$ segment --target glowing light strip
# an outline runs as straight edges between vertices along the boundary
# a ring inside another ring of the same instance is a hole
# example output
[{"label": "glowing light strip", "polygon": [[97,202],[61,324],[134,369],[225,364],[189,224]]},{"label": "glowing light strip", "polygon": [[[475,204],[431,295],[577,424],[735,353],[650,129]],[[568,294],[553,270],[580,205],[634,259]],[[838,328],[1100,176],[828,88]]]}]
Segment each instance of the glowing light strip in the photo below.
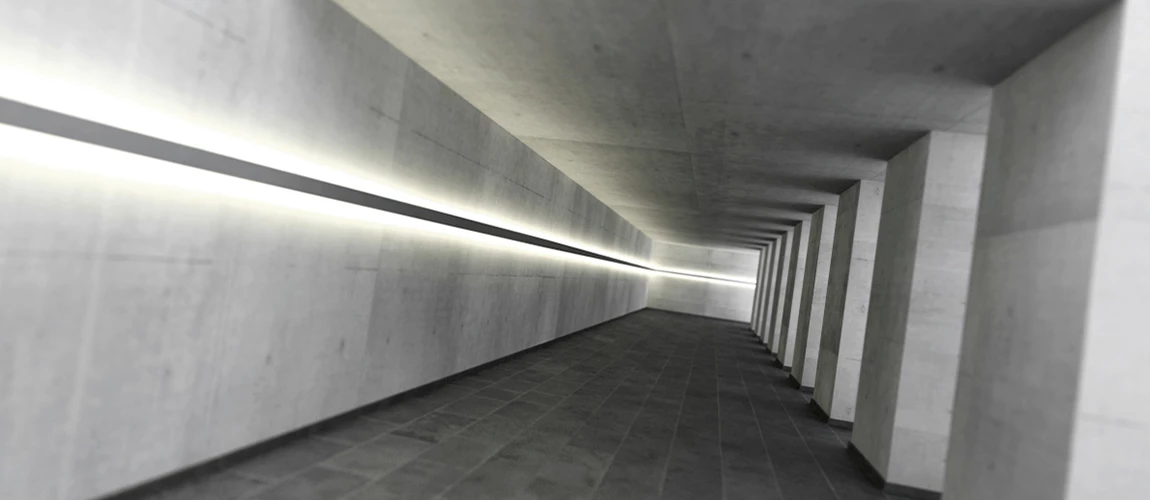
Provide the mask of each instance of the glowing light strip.
[{"label": "glowing light strip", "polygon": [[205,150],[6,99],[0,98],[0,123],[11,125],[0,129],[0,137],[6,145],[0,155],[55,168],[90,171],[101,175],[247,199],[290,208],[307,210],[333,216],[452,234],[478,240],[491,245],[508,246],[530,251],[559,252],[567,256],[670,277],[753,288],[752,282],[653,268],[630,261],[526,233],[287,171],[269,167]]},{"label": "glowing light strip", "polygon": [[136,95],[133,100],[127,101],[97,91],[90,87],[20,69],[18,65],[0,68],[0,97],[47,110],[204,151],[370,194],[522,234],[646,269],[673,275],[689,276],[754,285],[755,278],[664,267],[652,263],[636,261],[633,257],[573,240],[562,235],[548,233],[507,220],[422,198],[407,190],[385,185],[348,173],[348,169],[331,168],[277,149],[264,147],[208,128],[200,127],[189,121],[174,119],[153,109],[163,109],[163,101],[148,101],[145,95]]}]

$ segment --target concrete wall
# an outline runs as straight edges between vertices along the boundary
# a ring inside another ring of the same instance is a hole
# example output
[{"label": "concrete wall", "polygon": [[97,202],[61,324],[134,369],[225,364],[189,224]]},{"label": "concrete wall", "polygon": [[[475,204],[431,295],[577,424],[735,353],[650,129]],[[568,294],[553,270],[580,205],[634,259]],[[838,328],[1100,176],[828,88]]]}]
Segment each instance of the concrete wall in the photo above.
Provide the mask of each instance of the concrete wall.
[{"label": "concrete wall", "polygon": [[1150,497],[1150,462],[1145,451],[1150,444],[1150,395],[1145,384],[1148,346],[1144,318],[1150,295],[1145,246],[1150,243],[1147,199],[1150,123],[1146,90],[1150,85],[1150,41],[1144,28],[1150,21],[1150,8],[1145,1],[1115,5],[1053,46],[995,89],[947,467],[944,498],[956,500],[992,498],[1076,499],[1087,498],[1137,499]]},{"label": "concrete wall", "polygon": [[[648,307],[736,321],[749,322],[752,308],[754,290],[753,286],[711,281],[704,281],[664,276],[654,276],[650,280]],[[656,265],[671,268],[692,269],[717,275],[742,277],[748,281],[754,280],[758,264],[758,253],[748,250],[734,250],[710,248],[661,242],[655,242],[651,248],[651,261]]]},{"label": "concrete wall", "polygon": [[[641,308],[647,303],[644,276],[477,244],[450,236],[360,223],[205,194],[39,169],[7,158],[0,166],[0,380],[0,499],[81,499],[112,492]],[[83,85],[196,125],[418,192],[424,196],[629,255],[646,257],[650,243],[644,235],[329,1],[299,0],[214,2],[0,0],[0,69],[30,72]],[[129,110],[114,108],[108,120],[122,119]]]},{"label": "concrete wall", "polygon": [[839,200],[828,284],[828,290],[813,399],[832,419],[848,422],[853,421],[868,310],[883,192],[883,181],[861,181],[842,194]]},{"label": "concrete wall", "polygon": [[826,301],[831,255],[833,247],[835,222],[837,218],[837,206],[823,206],[813,214],[810,222],[811,234],[808,245],[807,268],[805,272],[798,326],[796,333],[796,355],[792,375],[801,387],[813,388],[821,339]]},{"label": "concrete wall", "polygon": [[984,136],[938,132],[932,132],[888,162],[863,354],[852,442],[889,483],[931,491],[942,490],[955,383],[966,302],[979,192],[986,141]]}]

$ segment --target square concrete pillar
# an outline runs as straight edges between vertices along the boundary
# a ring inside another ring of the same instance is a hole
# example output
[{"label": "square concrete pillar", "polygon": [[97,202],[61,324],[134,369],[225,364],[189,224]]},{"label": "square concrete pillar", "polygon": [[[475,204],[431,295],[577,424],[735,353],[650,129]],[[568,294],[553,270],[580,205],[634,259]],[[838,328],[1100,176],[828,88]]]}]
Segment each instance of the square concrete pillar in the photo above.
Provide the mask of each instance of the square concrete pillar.
[{"label": "square concrete pillar", "polygon": [[811,219],[807,252],[807,266],[804,275],[795,345],[795,359],[790,378],[795,385],[805,390],[813,391],[817,361],[823,324],[835,224],[837,219],[837,206],[825,206],[814,213]]},{"label": "square concrete pillar", "polygon": [[778,346],[778,337],[782,327],[782,309],[785,296],[785,291],[789,282],[788,263],[795,243],[794,228],[790,228],[780,239],[781,243],[776,261],[775,282],[772,292],[772,313],[769,319],[766,343],[768,350],[773,353],[777,354]]},{"label": "square concrete pillar", "polygon": [[791,279],[785,291],[785,296],[783,304],[782,325],[779,342],[779,349],[778,358],[785,370],[790,370],[793,364],[795,355],[795,344],[794,334],[798,326],[800,302],[802,297],[801,290],[804,280],[807,258],[807,252],[809,236],[809,222],[800,222],[794,230],[795,245],[790,256],[788,273]]},{"label": "square concrete pillar", "polygon": [[751,316],[748,325],[752,332],[755,324],[760,313],[761,301],[761,295],[762,289],[765,285],[763,278],[764,274],[764,270],[769,249],[769,245],[759,250],[759,257],[756,271],[755,286],[753,294],[753,300]]},{"label": "square concrete pillar", "polygon": [[876,480],[890,492],[937,498],[942,487],[966,301],[986,139],[983,135],[932,132],[888,162],[879,229],[851,447],[853,456],[863,461]]},{"label": "square concrete pillar", "polygon": [[1090,499],[1129,500],[1150,498],[1150,343],[1146,321],[1150,292],[1150,71],[1150,2],[1128,1],[1114,5],[1064,38],[996,87],[994,93],[944,491],[946,500],[1003,499]]},{"label": "square concrete pillar", "polygon": [[848,426],[853,422],[863,343],[865,333],[874,259],[882,201],[883,181],[861,181],[840,195],[828,283],[828,290],[812,406],[833,424]]},{"label": "square concrete pillar", "polygon": [[766,257],[766,265],[763,270],[763,279],[764,285],[761,291],[760,299],[761,301],[761,311],[753,329],[760,340],[765,343],[766,324],[771,312],[770,303],[771,291],[773,287],[773,270],[775,258],[779,244],[777,240],[770,244]]}]

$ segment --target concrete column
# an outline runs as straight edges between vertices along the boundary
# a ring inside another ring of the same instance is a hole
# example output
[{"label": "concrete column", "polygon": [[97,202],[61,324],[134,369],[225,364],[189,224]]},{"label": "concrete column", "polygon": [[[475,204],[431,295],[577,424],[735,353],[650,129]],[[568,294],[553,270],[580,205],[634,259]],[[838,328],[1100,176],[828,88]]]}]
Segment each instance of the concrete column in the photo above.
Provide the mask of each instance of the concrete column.
[{"label": "concrete column", "polygon": [[882,200],[883,185],[882,181],[861,181],[840,195],[828,282],[828,288],[812,404],[815,409],[835,424],[848,425],[853,422],[872,276],[874,258]]},{"label": "concrete column", "polygon": [[770,292],[773,285],[773,268],[774,256],[777,250],[778,242],[772,242],[769,247],[766,257],[766,264],[763,270],[763,279],[764,285],[761,291],[760,298],[761,304],[760,306],[761,310],[753,329],[759,339],[764,339],[766,319],[770,313]]},{"label": "concrete column", "polygon": [[861,367],[855,419],[851,442],[852,455],[865,462],[877,482],[891,492],[936,498],[942,487],[967,293],[986,137],[933,131],[888,162]]},{"label": "concrete column", "polygon": [[770,244],[760,249],[760,256],[756,276],[756,284],[754,292],[754,300],[751,318],[749,322],[749,327],[753,332],[759,317],[762,312],[762,307],[764,291],[767,284],[765,278],[767,272],[766,269],[769,258]]},{"label": "concrete column", "polygon": [[1001,499],[1150,499],[1150,375],[1150,339],[1145,321],[1150,295],[1150,161],[1150,1],[1116,3],[1036,58],[995,88],[989,133],[944,490],[946,500]]},{"label": "concrete column", "polygon": [[813,391],[822,331],[835,226],[837,218],[837,206],[825,206],[814,213],[810,222],[809,239],[807,253],[807,267],[804,275],[795,345],[796,356],[790,380],[801,389]]},{"label": "concrete column", "polygon": [[801,290],[804,280],[807,258],[809,235],[809,222],[799,222],[794,231],[795,246],[790,256],[788,273],[791,279],[785,291],[782,319],[782,328],[780,336],[778,357],[785,370],[790,370],[794,361],[796,344],[794,336],[798,326],[800,302],[802,297]]},{"label": "concrete column", "polygon": [[777,355],[778,339],[782,324],[782,309],[785,290],[789,281],[788,268],[789,257],[794,245],[794,228],[788,230],[782,237],[778,255],[776,260],[775,283],[772,293],[772,313],[769,319],[768,329],[767,346],[769,350]]}]

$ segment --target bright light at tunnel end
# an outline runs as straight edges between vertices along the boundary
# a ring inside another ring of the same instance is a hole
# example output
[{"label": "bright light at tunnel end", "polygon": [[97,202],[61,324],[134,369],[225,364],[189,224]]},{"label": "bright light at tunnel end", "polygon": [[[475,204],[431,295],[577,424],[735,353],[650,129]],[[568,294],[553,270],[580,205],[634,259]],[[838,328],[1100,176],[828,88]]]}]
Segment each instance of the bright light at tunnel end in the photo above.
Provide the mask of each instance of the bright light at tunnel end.
[{"label": "bright light at tunnel end", "polygon": [[666,268],[628,256],[522,226],[513,222],[427,200],[407,191],[361,178],[293,156],[212,132],[156,113],[145,108],[69,84],[44,80],[8,70],[0,70],[0,97],[65,115],[150,137],[245,161],[272,169],[386,198],[526,235],[606,257],[626,264],[563,251],[311,194],[170,162],[22,128],[9,117],[0,120],[0,157],[38,166],[219,195],[335,217],[391,226],[433,231],[467,239],[471,242],[577,260],[585,263],[660,277],[750,288],[756,284],[753,278],[720,275],[694,270]]}]

